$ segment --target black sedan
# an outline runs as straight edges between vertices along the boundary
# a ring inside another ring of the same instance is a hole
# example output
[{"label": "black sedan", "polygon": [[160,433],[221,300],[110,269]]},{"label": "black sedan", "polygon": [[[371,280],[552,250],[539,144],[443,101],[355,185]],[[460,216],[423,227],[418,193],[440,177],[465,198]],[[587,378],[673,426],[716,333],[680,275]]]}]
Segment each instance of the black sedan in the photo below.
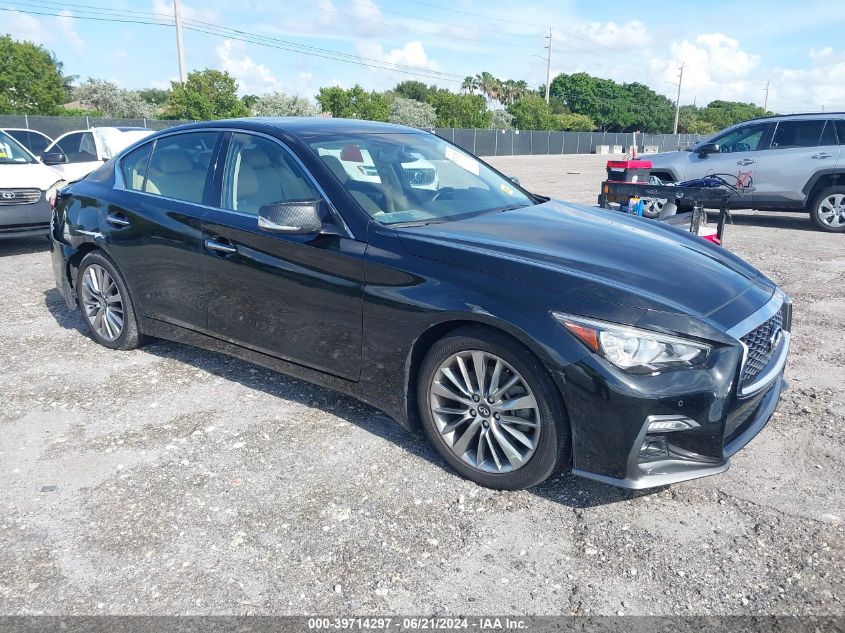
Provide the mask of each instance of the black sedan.
[{"label": "black sedan", "polygon": [[538,484],[560,469],[619,486],[641,489],[725,471],[730,458],[765,426],[778,404],[790,340],[791,302],[775,284],[741,259],[688,233],[648,220],[551,200],[530,193],[473,156],[427,132],[387,124],[317,118],[216,121],[173,128],[143,140],[59,194],[52,223],[53,263],[58,284],[69,306],[80,308],[91,337],[116,351],[137,348],[148,336],[169,339],[224,352],[355,396],[382,409],[410,430],[422,429],[450,467],[484,486],[513,490]]}]

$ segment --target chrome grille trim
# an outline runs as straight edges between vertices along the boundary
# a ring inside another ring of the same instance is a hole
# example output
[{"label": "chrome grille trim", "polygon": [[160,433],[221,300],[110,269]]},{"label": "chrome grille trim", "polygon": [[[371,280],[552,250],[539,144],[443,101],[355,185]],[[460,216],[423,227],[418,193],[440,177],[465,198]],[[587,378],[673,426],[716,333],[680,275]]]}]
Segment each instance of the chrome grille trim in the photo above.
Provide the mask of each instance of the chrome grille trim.
[{"label": "chrome grille trim", "polygon": [[[782,291],[777,290],[769,301],[759,310],[729,330],[728,334],[736,338],[743,351],[739,375],[738,394],[742,397],[753,395],[770,384],[784,368],[791,340],[790,331],[791,301]],[[774,345],[769,345],[774,333]]]},{"label": "chrome grille trim", "polygon": [[17,188],[13,189],[0,189],[0,206],[34,204],[40,201],[42,193],[40,189],[34,188]]}]

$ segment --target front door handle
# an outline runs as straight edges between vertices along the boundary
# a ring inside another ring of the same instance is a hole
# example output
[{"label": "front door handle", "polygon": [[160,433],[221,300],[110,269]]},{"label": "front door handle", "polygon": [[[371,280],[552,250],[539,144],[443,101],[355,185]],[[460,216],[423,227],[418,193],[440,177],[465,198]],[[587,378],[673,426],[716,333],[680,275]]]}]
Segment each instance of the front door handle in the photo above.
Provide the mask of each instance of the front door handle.
[{"label": "front door handle", "polygon": [[757,163],[755,159],[750,159],[747,158],[737,161],[737,165],[744,166],[745,166]]},{"label": "front door handle", "polygon": [[238,251],[237,247],[228,242],[220,241],[213,238],[209,238],[205,240],[205,245],[206,249],[217,254],[224,255],[229,255],[237,253]]},{"label": "front door handle", "polygon": [[832,154],[825,152],[820,152],[811,156],[811,158],[818,159],[831,158]]},{"label": "front door handle", "polygon": [[119,228],[124,228],[130,225],[130,221],[121,213],[116,213],[112,212],[107,214],[106,219],[107,222],[112,225]]}]

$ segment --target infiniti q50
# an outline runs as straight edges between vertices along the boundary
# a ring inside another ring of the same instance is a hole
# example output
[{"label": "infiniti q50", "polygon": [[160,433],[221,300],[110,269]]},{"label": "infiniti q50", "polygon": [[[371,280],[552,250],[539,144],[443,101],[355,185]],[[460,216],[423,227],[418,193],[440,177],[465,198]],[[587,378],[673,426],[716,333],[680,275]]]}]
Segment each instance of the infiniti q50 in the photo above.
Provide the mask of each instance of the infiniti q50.
[{"label": "infiniti q50", "polygon": [[[791,302],[775,283],[734,255],[670,225],[534,196],[478,159],[430,133],[394,125],[334,118],[221,120],[172,128],[142,140],[59,194],[52,219],[53,265],[58,285],[70,308],[78,307],[91,337],[108,348],[128,351],[153,336],[221,351],[355,396],[382,409],[407,428],[424,432],[451,468],[482,485],[510,490],[536,485],[560,469],[629,489],[657,486],[725,471],[730,457],[764,428],[778,403],[790,340]],[[432,187],[416,187],[408,163],[430,164]],[[346,163],[367,157],[368,179],[352,179]]]}]

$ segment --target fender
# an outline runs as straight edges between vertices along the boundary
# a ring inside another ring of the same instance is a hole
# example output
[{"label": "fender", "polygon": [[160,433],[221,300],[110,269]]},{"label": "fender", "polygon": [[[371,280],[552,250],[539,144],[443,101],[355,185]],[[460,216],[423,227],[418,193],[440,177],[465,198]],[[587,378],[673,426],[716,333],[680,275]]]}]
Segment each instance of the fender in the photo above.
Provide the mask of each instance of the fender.
[{"label": "fender", "polygon": [[841,180],[845,181],[845,168],[830,168],[817,171],[807,182],[802,189],[802,193],[807,197],[816,185],[822,178],[830,176],[838,176]]}]

